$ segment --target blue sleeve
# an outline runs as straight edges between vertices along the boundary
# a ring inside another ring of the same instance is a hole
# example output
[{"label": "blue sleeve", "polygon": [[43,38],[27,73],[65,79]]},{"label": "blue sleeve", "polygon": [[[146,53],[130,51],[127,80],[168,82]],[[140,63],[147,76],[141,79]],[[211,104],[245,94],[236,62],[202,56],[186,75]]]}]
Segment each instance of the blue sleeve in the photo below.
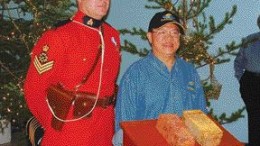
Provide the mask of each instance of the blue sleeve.
[{"label": "blue sleeve", "polygon": [[203,88],[201,84],[201,81],[197,71],[196,70],[195,68],[194,70],[195,86],[196,90],[197,106],[196,108],[201,110],[202,111],[207,114],[208,112],[206,102],[205,94]]},{"label": "blue sleeve", "polygon": [[238,81],[239,81],[242,76],[244,72],[246,60],[245,58],[244,51],[242,51],[246,48],[240,48],[240,49],[234,61],[235,78],[236,77]]},{"label": "blue sleeve", "polygon": [[194,93],[195,98],[193,100],[193,104],[192,109],[198,109],[202,111],[207,114],[208,113],[206,99],[204,91],[202,86],[200,77],[196,69],[195,70],[194,66],[190,72],[190,76],[191,75],[193,79],[192,80],[194,81],[195,95]]},{"label": "blue sleeve", "polygon": [[127,72],[126,72],[121,81],[119,88],[118,97],[117,95],[117,100],[115,108],[115,117],[116,115],[115,122],[115,129],[116,131],[120,129],[120,122],[123,121],[131,120],[135,119],[136,115],[137,107],[137,99],[138,95],[137,88],[137,81],[136,81],[138,78],[136,73],[130,70]]},{"label": "blue sleeve", "polygon": [[260,32],[259,32],[257,33],[256,33],[249,35],[246,37],[242,39],[242,45],[243,47],[247,47],[249,43],[253,42],[257,40],[260,40]]},{"label": "blue sleeve", "polygon": [[138,74],[135,69],[131,68],[129,68],[122,78],[120,83],[119,90],[116,103],[115,110],[115,134],[113,138],[113,144],[116,145],[122,145],[122,135],[123,133],[121,128],[120,127],[120,122],[123,121],[134,120],[136,116],[137,106],[137,100],[138,94],[137,89],[138,84],[137,82],[138,78]]}]

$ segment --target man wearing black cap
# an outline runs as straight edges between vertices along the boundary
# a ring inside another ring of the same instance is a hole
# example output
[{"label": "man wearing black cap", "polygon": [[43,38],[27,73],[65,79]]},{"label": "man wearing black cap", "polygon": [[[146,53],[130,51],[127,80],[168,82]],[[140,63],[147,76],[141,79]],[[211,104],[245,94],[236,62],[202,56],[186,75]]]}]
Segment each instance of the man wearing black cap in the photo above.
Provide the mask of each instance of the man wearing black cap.
[{"label": "man wearing black cap", "polygon": [[[242,39],[242,46],[239,51],[239,52],[236,57],[234,62],[235,76],[239,82],[240,84],[240,92],[243,100],[246,106],[247,111],[248,115],[249,143],[249,146],[260,146],[260,90],[260,32],[258,32],[247,36],[248,37]],[[260,17],[259,15],[257,22],[259,29],[260,27]]]},{"label": "man wearing black cap", "polygon": [[184,110],[195,109],[199,109],[207,113],[206,103],[202,87],[200,83],[200,79],[196,70],[192,64],[188,63],[176,55],[176,52],[180,45],[180,39],[181,35],[184,35],[184,29],[180,22],[179,18],[174,14],[169,11],[164,11],[155,14],[151,20],[149,26],[147,36],[152,49],[148,55],[142,59],[132,64],[128,69],[122,78],[119,89],[116,105],[116,110],[115,133],[113,141],[114,145],[122,145],[122,131],[119,126],[120,121],[154,119],[158,118],[159,114],[166,113],[174,113],[181,116],[183,111]]}]

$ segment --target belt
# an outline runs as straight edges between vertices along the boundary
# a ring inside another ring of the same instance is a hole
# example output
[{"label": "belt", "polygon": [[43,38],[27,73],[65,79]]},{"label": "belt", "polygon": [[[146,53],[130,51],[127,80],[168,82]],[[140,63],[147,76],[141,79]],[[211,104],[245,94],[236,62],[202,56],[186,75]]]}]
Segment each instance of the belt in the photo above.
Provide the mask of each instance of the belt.
[{"label": "belt", "polygon": [[[77,117],[81,117],[92,110],[94,108],[94,104],[96,107],[101,107],[105,109],[106,108],[109,106],[114,104],[115,102],[116,97],[115,95],[101,98],[97,99],[97,103],[96,100],[96,95],[92,94],[81,94],[77,93],[76,96],[74,103],[74,116]],[[91,112],[90,115],[89,113],[87,117],[89,117],[91,116]],[[96,101],[96,105],[95,104]]]},{"label": "belt", "polygon": [[115,103],[115,101],[116,97],[114,96],[108,96],[110,97],[101,98],[103,99],[98,99],[96,106],[103,107],[101,108],[106,108],[110,105],[114,105]]},{"label": "belt", "polygon": [[[86,105],[86,101],[87,102],[91,104],[95,104],[93,103],[95,102],[97,97],[96,96],[95,94],[89,93],[79,92],[81,93],[76,93],[76,97],[75,100],[81,102],[82,105]],[[107,96],[97,99],[96,107],[97,106],[102,107],[102,108],[106,108],[106,107],[115,103],[116,95],[117,94],[115,94],[111,96]]]},{"label": "belt", "polygon": [[260,73],[253,72],[249,71],[246,70],[245,73],[246,74],[256,77],[260,77]]},{"label": "belt", "polygon": [[[96,100],[96,94],[84,92],[79,92],[75,93],[76,95],[76,96],[75,100],[79,102],[80,106],[84,107],[83,108],[88,106],[92,104],[93,105]],[[114,94],[110,96],[106,96],[101,98],[98,98],[97,101],[96,106],[104,108],[106,108],[111,105],[114,105],[115,104],[118,88],[118,86],[116,86]]]}]

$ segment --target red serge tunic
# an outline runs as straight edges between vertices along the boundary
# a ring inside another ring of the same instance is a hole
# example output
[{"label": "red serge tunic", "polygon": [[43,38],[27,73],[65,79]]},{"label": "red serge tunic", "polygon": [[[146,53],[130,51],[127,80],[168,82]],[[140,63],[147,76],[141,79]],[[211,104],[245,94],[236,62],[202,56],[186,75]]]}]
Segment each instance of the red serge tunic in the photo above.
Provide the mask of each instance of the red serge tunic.
[{"label": "red serge tunic", "polygon": [[[46,98],[46,90],[49,85],[60,82],[69,90],[73,90],[74,87],[81,82],[83,78],[90,70],[98,53],[101,43],[100,30],[95,28],[89,27],[82,23],[82,17],[85,15],[81,12],[77,12],[72,21],[60,27],[45,32],[36,44],[31,54],[31,63],[27,75],[24,87],[25,98],[27,102],[29,109],[42,125],[45,130],[41,145],[44,146],[107,146],[112,145],[112,140],[114,125],[114,116],[113,105],[106,108],[95,107],[91,118],[86,118],[73,122],[66,122],[61,131],[54,130],[51,126],[51,121],[52,115],[47,105]],[[116,30],[106,23],[103,23],[103,34],[105,45],[105,50],[100,97],[98,98],[103,98],[114,94],[116,80],[118,75],[120,64],[120,45],[119,34]],[[80,87],[79,91],[85,91],[93,93],[97,93],[100,75],[101,57],[100,57],[94,70],[85,84]],[[71,107],[67,120],[73,118],[73,112]]]}]

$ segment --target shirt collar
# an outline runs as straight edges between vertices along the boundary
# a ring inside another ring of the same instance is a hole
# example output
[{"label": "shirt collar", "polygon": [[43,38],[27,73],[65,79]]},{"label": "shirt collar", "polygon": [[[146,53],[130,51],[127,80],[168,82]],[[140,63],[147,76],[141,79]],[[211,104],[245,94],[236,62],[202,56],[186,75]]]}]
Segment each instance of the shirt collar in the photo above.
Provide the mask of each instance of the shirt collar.
[{"label": "shirt collar", "polygon": [[[148,57],[152,60],[152,64],[157,67],[159,67],[159,68],[168,70],[165,64],[155,56],[152,52],[151,50],[148,55]],[[174,69],[178,62],[180,58],[176,55],[176,60],[174,65],[173,66],[172,71]]]},{"label": "shirt collar", "polygon": [[79,22],[91,27],[97,28],[100,27],[103,21],[104,20],[98,20],[86,15],[81,11],[77,11],[73,18],[72,19]]}]

